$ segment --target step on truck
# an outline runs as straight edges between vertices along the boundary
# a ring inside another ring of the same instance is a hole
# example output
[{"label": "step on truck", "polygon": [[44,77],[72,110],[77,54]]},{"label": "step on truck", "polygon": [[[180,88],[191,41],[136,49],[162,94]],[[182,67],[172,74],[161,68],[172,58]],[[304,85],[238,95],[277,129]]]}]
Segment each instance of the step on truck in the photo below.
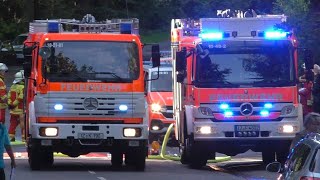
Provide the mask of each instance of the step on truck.
[{"label": "step on truck", "polygon": [[[60,152],[71,157],[76,157],[93,152],[110,152],[112,167],[119,168],[123,163],[123,156],[125,156],[125,164],[133,167],[140,171],[145,170],[145,163],[148,150],[148,121],[145,110],[144,85],[142,50],[143,45],[139,37],[139,19],[114,19],[101,22],[92,21],[88,18],[83,20],[68,19],[36,20],[30,23],[28,39],[25,43],[24,52],[24,72],[27,77],[26,94],[26,132],[29,163],[32,170],[38,170],[52,165],[54,160],[53,153]],[[153,45],[152,50],[154,68],[160,65],[159,45]]]},{"label": "step on truck", "polygon": [[[283,15],[257,15],[252,17],[185,19],[173,19],[171,25],[171,46],[173,59],[174,101],[173,107],[176,124],[175,133],[180,145],[181,153],[181,163],[188,164],[193,168],[200,168],[206,165],[207,159],[215,157],[216,152],[232,156],[251,150],[257,152],[261,152],[264,163],[272,162],[276,159],[282,163],[288,154],[290,144],[296,133],[302,129],[302,107],[298,100],[297,76],[298,58],[298,51],[297,40],[293,32],[283,28],[287,17]],[[312,69],[312,62],[308,55],[305,59],[309,69]]]}]

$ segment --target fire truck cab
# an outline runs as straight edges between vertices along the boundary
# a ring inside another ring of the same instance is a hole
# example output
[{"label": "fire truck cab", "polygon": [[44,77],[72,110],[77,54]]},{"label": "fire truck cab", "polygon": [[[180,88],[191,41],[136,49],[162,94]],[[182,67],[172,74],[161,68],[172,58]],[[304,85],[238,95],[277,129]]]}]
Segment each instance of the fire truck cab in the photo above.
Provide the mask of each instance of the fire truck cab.
[{"label": "fire truck cab", "polygon": [[174,104],[173,108],[176,125],[175,133],[181,148],[181,163],[188,164],[193,168],[200,168],[205,165],[208,159],[214,157],[216,152],[232,156],[251,150],[262,153],[264,163],[273,162],[277,156],[278,161],[284,161],[289,151],[290,144],[296,133],[302,129],[302,107],[298,100],[297,75],[298,60],[297,51],[297,40],[292,32],[282,28],[282,24],[287,20],[285,15],[257,15],[256,17],[240,18],[204,18],[196,20],[186,19],[173,19],[171,26],[171,42],[173,60]]},{"label": "fire truck cab", "polygon": [[[111,161],[113,167],[120,168],[123,163],[123,155],[125,155],[125,164],[133,167],[142,172],[145,168],[145,162],[148,151],[148,121],[145,110],[144,85],[142,50],[143,46],[138,35],[139,29],[138,19],[115,19],[102,22],[68,19],[58,19],[56,20],[36,20],[30,23],[29,31],[31,35],[29,41],[25,42],[24,53],[25,58],[24,71],[27,78],[26,89],[26,132],[29,163],[32,170],[38,170],[52,165],[54,160],[53,153],[58,152],[74,157],[92,152],[110,152],[112,156]],[[156,67],[160,65],[159,45],[152,48],[153,66]]]},{"label": "fire truck cab", "polygon": [[145,63],[144,67],[145,79],[149,81],[145,81],[145,93],[147,105],[148,106],[147,110],[147,114],[149,121],[149,142],[157,141],[161,142],[170,124],[174,123],[173,116],[173,108],[172,75],[172,58],[170,52],[170,57],[165,57],[164,52],[160,52],[161,55],[160,62],[161,65],[160,68],[154,68],[147,63]]}]

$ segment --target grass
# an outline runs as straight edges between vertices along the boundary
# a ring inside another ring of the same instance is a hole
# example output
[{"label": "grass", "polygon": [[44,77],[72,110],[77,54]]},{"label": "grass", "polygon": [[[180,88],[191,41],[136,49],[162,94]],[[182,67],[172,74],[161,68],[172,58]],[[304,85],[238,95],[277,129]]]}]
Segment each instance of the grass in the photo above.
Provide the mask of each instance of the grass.
[{"label": "grass", "polygon": [[12,146],[25,145],[25,142],[19,141],[15,140],[17,141],[11,142],[10,143]]},{"label": "grass", "polygon": [[155,30],[157,31],[152,31],[144,33],[141,34],[141,38],[143,43],[155,43],[167,41],[170,41],[170,32],[165,30],[163,31]]}]

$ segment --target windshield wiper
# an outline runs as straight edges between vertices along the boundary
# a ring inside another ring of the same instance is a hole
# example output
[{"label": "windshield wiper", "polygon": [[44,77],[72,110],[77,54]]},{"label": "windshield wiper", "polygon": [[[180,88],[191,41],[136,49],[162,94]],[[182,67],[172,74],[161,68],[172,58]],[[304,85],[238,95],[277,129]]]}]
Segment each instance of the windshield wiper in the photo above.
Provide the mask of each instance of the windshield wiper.
[{"label": "windshield wiper", "polygon": [[258,84],[272,86],[283,86],[294,85],[294,83],[293,85],[294,81],[286,80],[280,79],[282,80],[269,79],[265,79],[261,81],[256,81],[252,83],[256,85]]},{"label": "windshield wiper", "polygon": [[87,79],[81,76],[76,73],[70,72],[63,72],[59,73],[61,77],[62,74],[63,75],[72,75],[76,77],[83,82],[87,82]]},{"label": "windshield wiper", "polygon": [[206,86],[210,85],[211,86],[225,87],[223,86],[231,87],[239,87],[239,85],[237,84],[232,83],[228,81],[196,81],[198,82],[193,82],[199,85],[203,85],[202,84]]},{"label": "windshield wiper", "polygon": [[89,74],[107,74],[112,75],[112,76],[120,81],[123,81],[123,78],[122,78],[115,73],[111,72],[94,72]]}]

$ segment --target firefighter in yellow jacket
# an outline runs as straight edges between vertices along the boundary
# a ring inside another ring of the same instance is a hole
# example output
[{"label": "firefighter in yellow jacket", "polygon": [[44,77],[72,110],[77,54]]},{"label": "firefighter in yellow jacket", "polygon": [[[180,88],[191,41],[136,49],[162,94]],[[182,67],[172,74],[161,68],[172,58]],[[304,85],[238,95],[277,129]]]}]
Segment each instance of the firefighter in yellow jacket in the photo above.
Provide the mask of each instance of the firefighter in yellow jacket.
[{"label": "firefighter in yellow jacket", "polygon": [[22,139],[23,142],[25,140],[24,129],[24,109],[23,111],[24,103],[24,76],[23,71],[20,71],[15,74],[15,78],[13,82],[13,84],[10,88],[8,95],[8,104],[10,111],[10,119],[9,136],[11,141],[15,141],[15,132],[18,125],[20,124]]},{"label": "firefighter in yellow jacket", "polygon": [[4,124],[5,122],[5,111],[8,106],[7,105],[7,93],[6,86],[4,80],[5,73],[8,71],[8,67],[3,63],[0,63],[0,123]]}]

